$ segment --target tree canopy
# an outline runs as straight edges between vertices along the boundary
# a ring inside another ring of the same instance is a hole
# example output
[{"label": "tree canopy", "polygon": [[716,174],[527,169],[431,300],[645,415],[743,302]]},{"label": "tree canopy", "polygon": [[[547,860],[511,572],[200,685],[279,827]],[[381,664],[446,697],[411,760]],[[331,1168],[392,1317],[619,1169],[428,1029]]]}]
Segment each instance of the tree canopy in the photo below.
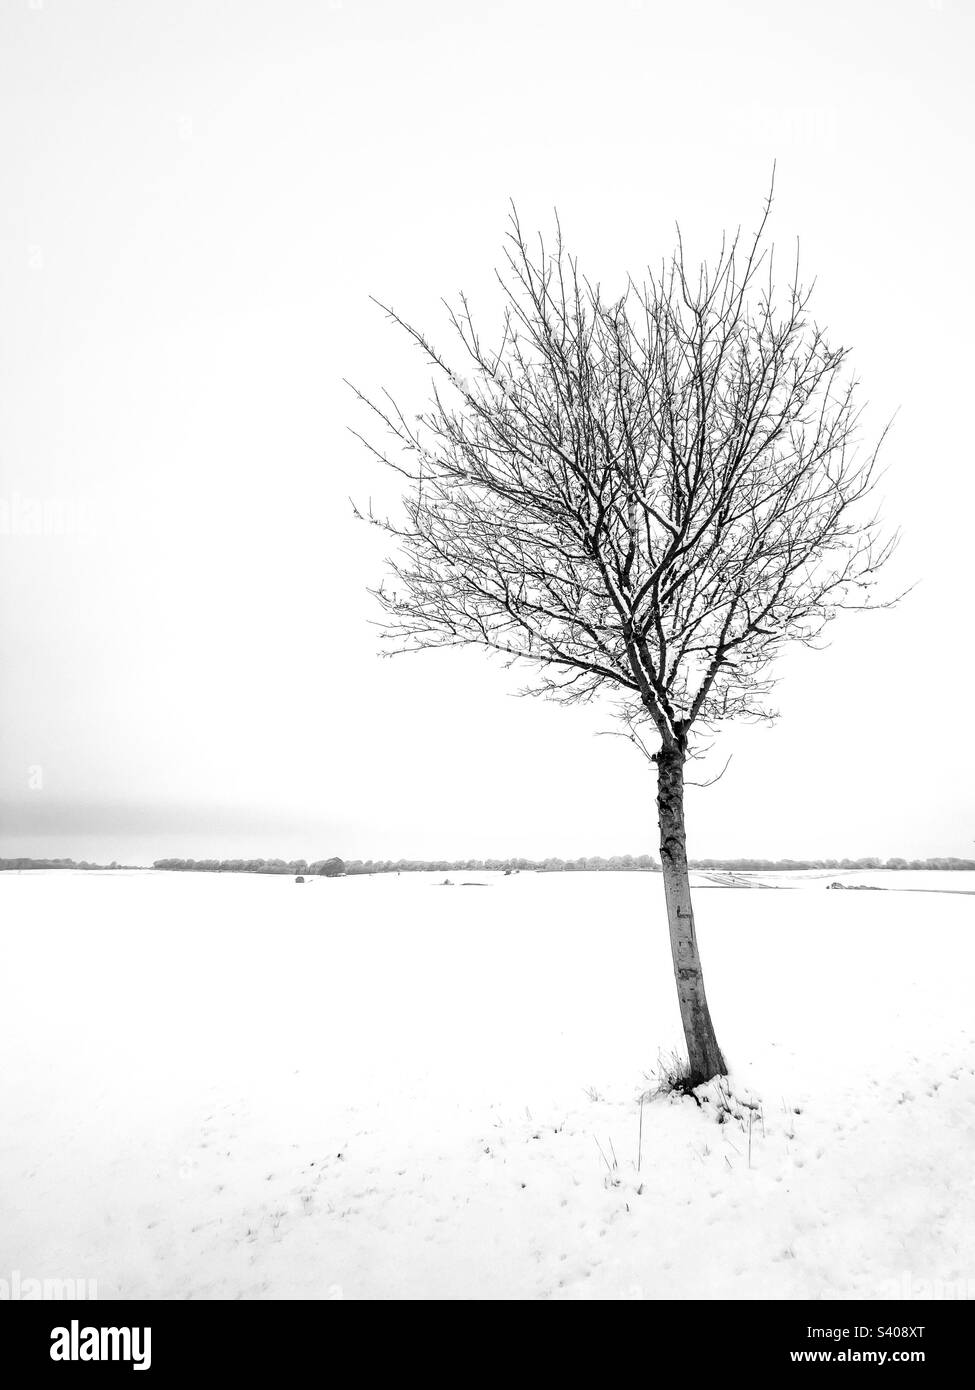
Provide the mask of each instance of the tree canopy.
[{"label": "tree canopy", "polygon": [[875,485],[877,446],[861,448],[858,382],[847,372],[847,348],[832,346],[810,311],[811,289],[799,281],[798,257],[785,290],[776,290],[773,250],[763,244],[771,198],[754,238],[724,242],[714,262],[689,271],[681,238],[671,259],[612,299],[583,275],[557,229],[554,245],[531,248],[513,211],[501,283],[505,307],[494,345],[483,336],[465,296],[447,310],[460,360],[452,363],[427,335],[384,304],[387,314],[420,348],[435,372],[431,402],[412,419],[391,399],[357,394],[393,442],[380,445],[360,434],[369,451],[408,480],[402,519],[368,514],[397,542],[389,579],[376,592],[386,616],[385,635],[394,650],[476,644],[533,667],[529,690],[563,701],[588,700],[598,691],[614,691],[630,724],[651,720],[665,745],[683,742],[692,725],[740,716],[769,718],[770,663],[786,642],[811,643],[842,608],[872,606],[874,580],[894,545],[863,506]]}]

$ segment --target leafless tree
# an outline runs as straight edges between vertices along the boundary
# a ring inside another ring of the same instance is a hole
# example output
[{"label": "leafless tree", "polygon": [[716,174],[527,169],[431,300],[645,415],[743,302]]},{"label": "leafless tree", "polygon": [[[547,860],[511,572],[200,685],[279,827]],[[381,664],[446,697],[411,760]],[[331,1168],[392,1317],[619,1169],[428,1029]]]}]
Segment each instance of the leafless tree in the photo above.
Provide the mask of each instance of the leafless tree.
[{"label": "leafless tree", "polygon": [[674,967],[692,1082],[702,1082],[726,1070],[708,1010],[691,903],[684,818],[685,764],[694,753],[692,734],[740,717],[770,718],[771,661],[790,642],[809,644],[843,608],[878,606],[872,586],[893,545],[864,505],[875,485],[877,447],[858,447],[862,407],[844,348],[834,348],[809,312],[810,288],[799,282],[798,257],[784,293],[777,293],[766,232],[771,193],[755,236],[724,239],[716,259],[690,272],[678,228],[676,251],[661,267],[611,301],[581,273],[557,231],[553,246],[529,245],[513,210],[500,283],[506,307],[493,345],[476,328],[466,296],[447,309],[460,360],[452,365],[427,336],[385,305],[379,306],[419,346],[434,370],[433,397],[422,412],[409,416],[385,393],[378,401],[356,392],[393,440],[382,447],[359,435],[373,454],[408,480],[401,519],[367,514],[395,540],[391,579],[375,591],[386,615],[385,634],[395,651],[476,644],[533,667],[531,691],[567,703],[615,691],[624,731],[656,766],[661,859]]}]

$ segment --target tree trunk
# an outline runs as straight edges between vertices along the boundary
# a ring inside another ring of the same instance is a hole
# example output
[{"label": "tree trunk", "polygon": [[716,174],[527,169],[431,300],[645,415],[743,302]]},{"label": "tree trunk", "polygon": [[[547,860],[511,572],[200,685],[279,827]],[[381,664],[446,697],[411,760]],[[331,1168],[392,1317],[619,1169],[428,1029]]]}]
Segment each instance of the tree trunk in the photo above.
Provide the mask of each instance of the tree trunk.
[{"label": "tree trunk", "polygon": [[726,1072],[727,1068],[716,1038],[708,1008],[695,930],[688,872],[684,815],[684,753],[682,749],[664,749],[657,755],[658,783],[657,801],[660,838],[660,855],[665,891],[672,953],[681,1017],[689,1060],[691,1085],[698,1085]]}]

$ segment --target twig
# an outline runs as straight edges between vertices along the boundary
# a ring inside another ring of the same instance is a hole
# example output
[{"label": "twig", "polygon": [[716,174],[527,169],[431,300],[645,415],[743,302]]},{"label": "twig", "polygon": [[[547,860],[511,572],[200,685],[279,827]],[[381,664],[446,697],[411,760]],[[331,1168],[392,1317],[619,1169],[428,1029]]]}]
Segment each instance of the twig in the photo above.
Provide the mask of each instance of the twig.
[{"label": "twig", "polygon": [[704,782],[697,782],[687,779],[685,781],[685,786],[692,786],[700,788],[708,788],[718,782],[723,776],[732,760],[733,754],[730,754],[721,771],[714,777]]},{"label": "twig", "polygon": [[603,1160],[607,1167],[608,1172],[612,1175],[612,1168],[597,1138],[593,1136],[597,1147]]}]

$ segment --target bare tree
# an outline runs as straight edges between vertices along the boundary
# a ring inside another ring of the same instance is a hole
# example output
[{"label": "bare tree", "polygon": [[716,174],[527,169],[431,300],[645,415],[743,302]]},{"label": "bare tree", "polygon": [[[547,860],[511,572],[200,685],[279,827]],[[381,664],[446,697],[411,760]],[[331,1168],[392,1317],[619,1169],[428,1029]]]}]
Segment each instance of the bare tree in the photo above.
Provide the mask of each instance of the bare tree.
[{"label": "bare tree", "polygon": [[685,764],[694,753],[691,735],[740,717],[769,718],[770,662],[787,642],[811,643],[840,609],[875,606],[872,584],[893,546],[862,506],[875,484],[876,447],[859,452],[859,384],[847,374],[847,349],[832,347],[809,313],[810,288],[799,283],[798,258],[787,289],[777,298],[771,249],[764,244],[771,194],[755,236],[725,240],[715,261],[689,273],[678,228],[676,252],[661,267],[611,301],[582,274],[557,233],[553,247],[530,247],[513,210],[501,282],[505,311],[493,346],[476,329],[466,296],[446,309],[462,355],[459,367],[387,305],[379,305],[417,344],[435,371],[432,398],[423,412],[408,417],[386,393],[380,402],[356,392],[395,441],[383,448],[358,435],[374,455],[408,479],[402,520],[368,514],[396,540],[391,580],[375,591],[386,615],[385,634],[396,650],[479,645],[534,667],[531,691],[567,703],[615,691],[624,731],[656,766],[660,851],[676,982],[693,1084],[726,1071],[708,1010],[691,902],[684,817]]}]

